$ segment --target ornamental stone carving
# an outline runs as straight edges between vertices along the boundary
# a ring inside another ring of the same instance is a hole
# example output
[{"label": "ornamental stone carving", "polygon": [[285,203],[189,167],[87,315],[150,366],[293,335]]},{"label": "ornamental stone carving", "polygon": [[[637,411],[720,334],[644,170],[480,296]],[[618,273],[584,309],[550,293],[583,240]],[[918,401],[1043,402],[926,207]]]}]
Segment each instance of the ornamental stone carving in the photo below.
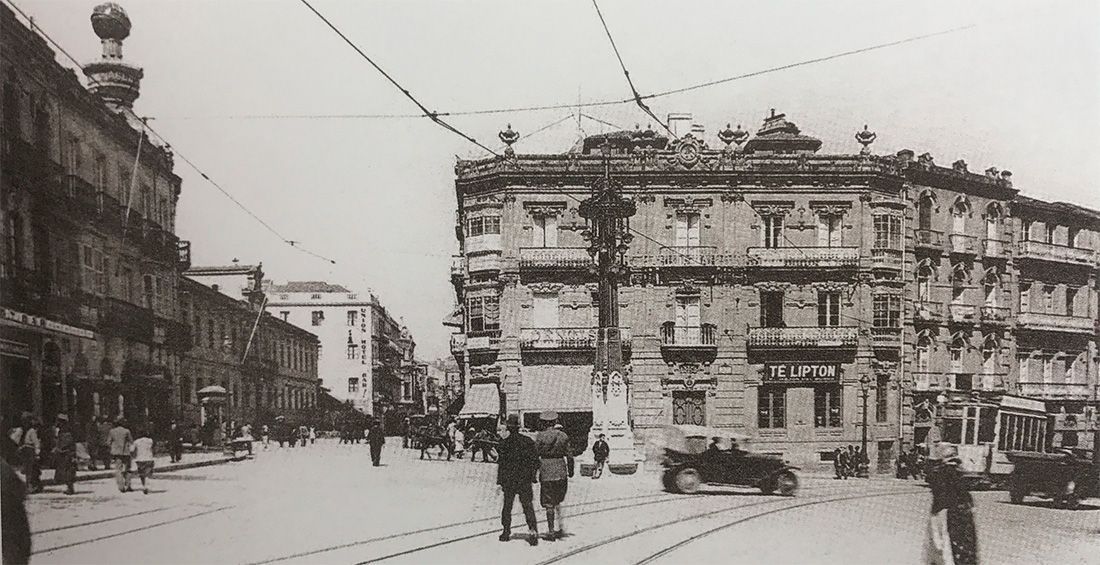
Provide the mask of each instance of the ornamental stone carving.
[{"label": "ornamental stone carving", "polygon": [[539,294],[556,294],[560,293],[564,285],[560,283],[542,282],[533,282],[528,285],[528,287],[532,293]]},{"label": "ornamental stone carving", "polygon": [[555,217],[563,215],[565,213],[567,206],[565,202],[524,202],[525,211],[532,217]]},{"label": "ornamental stone carving", "polygon": [[852,205],[851,202],[842,201],[830,202],[820,201],[822,202],[810,201],[810,207],[816,215],[823,218],[832,217],[842,217],[850,211]]},{"label": "ornamental stone carving", "polygon": [[763,216],[787,216],[794,208],[794,203],[789,201],[783,201],[779,202],[771,201],[757,201],[752,203],[753,208],[756,210],[758,215]]}]

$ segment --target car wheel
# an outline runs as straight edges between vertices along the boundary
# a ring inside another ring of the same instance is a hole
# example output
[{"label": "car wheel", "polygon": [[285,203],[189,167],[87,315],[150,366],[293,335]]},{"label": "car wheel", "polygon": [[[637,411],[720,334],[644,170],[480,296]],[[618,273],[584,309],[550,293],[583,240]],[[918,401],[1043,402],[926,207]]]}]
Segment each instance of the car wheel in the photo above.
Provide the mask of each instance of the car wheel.
[{"label": "car wheel", "polygon": [[797,492],[799,484],[796,476],[791,471],[786,471],[777,476],[775,480],[775,486],[780,495],[785,496],[792,496]]},{"label": "car wheel", "polygon": [[1024,500],[1028,493],[1022,486],[1016,483],[1013,483],[1010,489],[1010,501],[1014,504],[1022,504]]},{"label": "car wheel", "polygon": [[693,468],[687,468],[678,472],[675,477],[674,482],[677,491],[682,493],[691,494],[697,491],[701,482],[701,477],[698,471]]}]

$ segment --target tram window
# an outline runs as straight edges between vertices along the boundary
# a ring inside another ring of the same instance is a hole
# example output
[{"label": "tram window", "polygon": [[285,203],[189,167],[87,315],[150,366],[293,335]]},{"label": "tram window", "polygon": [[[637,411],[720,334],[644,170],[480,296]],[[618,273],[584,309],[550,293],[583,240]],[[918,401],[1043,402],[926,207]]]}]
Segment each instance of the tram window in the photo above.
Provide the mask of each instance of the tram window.
[{"label": "tram window", "polygon": [[962,434],[962,419],[956,418],[944,418],[944,426],[943,441],[957,444],[960,442]]},{"label": "tram window", "polygon": [[1010,416],[1006,414],[1001,414],[1000,419],[1000,431],[998,441],[998,449],[1002,451],[1007,450],[1007,446],[1010,445],[1008,438],[1010,437],[1011,433],[1009,425],[1009,420]]},{"label": "tram window", "polygon": [[982,410],[981,409],[978,426],[978,436],[977,440],[979,444],[992,443],[995,439],[995,426],[996,422],[995,415],[995,409],[987,408]]},{"label": "tram window", "polygon": [[961,443],[968,445],[972,445],[975,444],[975,438],[977,423],[977,407],[967,407],[965,410],[965,424],[963,428],[964,436]]},{"label": "tram window", "polygon": [[1022,449],[1026,451],[1033,451],[1034,420],[1031,418],[1024,418],[1024,438],[1022,446]]}]

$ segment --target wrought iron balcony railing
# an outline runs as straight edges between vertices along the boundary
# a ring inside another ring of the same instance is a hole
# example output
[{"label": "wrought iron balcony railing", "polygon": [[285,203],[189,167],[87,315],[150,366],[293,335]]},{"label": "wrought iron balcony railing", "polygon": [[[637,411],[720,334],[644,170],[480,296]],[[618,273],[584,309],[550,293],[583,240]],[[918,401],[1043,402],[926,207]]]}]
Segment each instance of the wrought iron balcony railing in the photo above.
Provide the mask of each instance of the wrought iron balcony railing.
[{"label": "wrought iron balcony railing", "polygon": [[950,248],[952,253],[959,254],[975,254],[977,239],[973,236],[962,234],[953,233],[949,235]]},{"label": "wrought iron balcony railing", "polygon": [[903,269],[903,253],[901,250],[885,248],[875,248],[871,250],[872,260],[872,268],[877,269],[899,271]]},{"label": "wrought iron balcony railing", "polygon": [[752,247],[747,249],[748,266],[759,267],[784,268],[853,268],[858,266],[859,256],[859,249],[854,247],[782,247],[776,248]]},{"label": "wrought iron balcony railing", "polygon": [[1018,258],[1087,265],[1096,265],[1098,253],[1094,250],[1035,241],[1023,241],[1019,243]]},{"label": "wrought iron balcony railing", "polygon": [[717,327],[712,324],[703,324],[699,326],[678,326],[671,322],[666,322],[660,327],[661,345],[666,348],[716,348]]},{"label": "wrought iron balcony railing", "polygon": [[636,267],[679,268],[731,267],[736,266],[736,258],[730,254],[719,253],[717,247],[709,246],[663,246],[656,255],[635,255],[628,258],[629,265]]},{"label": "wrought iron balcony railing", "polygon": [[752,348],[772,348],[831,347],[854,348],[857,344],[857,326],[842,326],[838,327],[788,327],[784,328],[768,327],[749,328],[748,346]]},{"label": "wrought iron balcony railing", "polygon": [[1091,397],[1091,386],[1087,383],[1071,383],[1061,382],[1061,383],[1034,381],[1018,382],[1017,388],[1020,395],[1041,398],[1073,398],[1086,399]]},{"label": "wrought iron balcony railing", "polygon": [[[534,327],[532,328],[522,328],[520,335],[520,348],[528,350],[585,350],[596,349],[598,330],[594,327]],[[629,347],[632,339],[630,328],[620,328],[620,338],[624,347]]]},{"label": "wrought iron balcony railing", "polygon": [[586,269],[594,264],[593,258],[585,247],[525,247],[520,249],[520,267],[524,269]]},{"label": "wrought iron balcony railing", "polygon": [[500,344],[500,330],[494,330],[488,331],[472,332],[466,335],[466,349],[469,351],[481,351],[498,349]]},{"label": "wrought iron balcony railing", "polygon": [[941,249],[943,246],[943,234],[941,231],[928,229],[917,229],[915,232],[915,239],[914,244],[917,249]]},{"label": "wrought iron balcony railing", "polygon": [[914,319],[923,322],[938,322],[942,320],[944,316],[943,309],[943,304],[939,302],[927,301],[922,301],[914,304]]},{"label": "wrought iron balcony railing", "polygon": [[1097,321],[1087,316],[1073,316],[1028,312],[1021,312],[1017,319],[1018,327],[1034,330],[1056,331],[1080,333],[1091,333],[1096,331]]},{"label": "wrought iron balcony railing", "polygon": [[902,333],[900,327],[871,327],[871,331],[873,347],[900,347],[902,342]]}]

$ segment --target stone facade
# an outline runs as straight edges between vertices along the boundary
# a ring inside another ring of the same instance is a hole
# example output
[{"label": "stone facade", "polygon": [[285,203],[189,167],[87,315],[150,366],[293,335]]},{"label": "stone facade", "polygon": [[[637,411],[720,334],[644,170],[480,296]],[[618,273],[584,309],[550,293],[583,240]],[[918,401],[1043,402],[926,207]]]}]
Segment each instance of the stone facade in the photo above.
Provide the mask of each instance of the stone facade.
[{"label": "stone facade", "polygon": [[590,382],[595,343],[595,277],[577,206],[604,168],[599,146],[606,144],[612,173],[637,204],[620,295],[620,316],[629,367],[631,420],[639,434],[666,423],[699,423],[749,434],[756,450],[779,453],[798,465],[828,465],[833,448],[860,443],[865,432],[872,469],[891,470],[898,450],[912,444],[919,423],[913,406],[944,389],[970,390],[983,395],[1022,393],[1049,399],[1065,386],[1032,388],[1020,384],[1016,344],[1037,334],[1056,344],[1068,330],[1081,360],[1072,389],[1096,400],[1097,276],[1100,226],[1095,212],[1076,207],[1063,221],[1074,226],[1074,318],[1040,322],[1020,315],[1017,281],[1021,272],[1053,272],[1027,266],[1029,261],[1064,263],[1060,255],[1021,239],[1019,225],[1038,204],[1019,196],[1008,172],[970,173],[961,162],[950,168],[936,166],[929,155],[876,156],[869,150],[875,134],[865,129],[855,137],[864,149],[849,155],[818,155],[820,143],[774,112],[751,140],[743,130],[722,129],[714,149],[696,132],[672,141],[650,130],[592,136],[564,155],[518,155],[456,164],[460,254],[450,272],[462,308],[461,331],[452,337],[452,350],[470,384],[500,387],[502,412],[522,412],[527,422],[540,410],[557,410],[574,439],[591,423]]},{"label": "stone facade", "polygon": [[[0,7],[0,86],[2,90],[2,165],[0,169],[0,210],[5,242],[0,249],[0,298],[3,308],[0,364],[4,424],[26,409],[48,420],[62,411],[81,423],[94,414],[113,416],[122,413],[134,420],[151,420],[161,425],[172,416],[171,393],[180,374],[181,357],[190,345],[188,325],[176,322],[177,269],[189,262],[189,245],[174,236],[176,206],[181,188],[170,151],[145,138],[129,105],[137,95],[137,81],[107,100],[83,88],[74,73],[58,64],[43,39],[16,20],[8,6]],[[129,30],[129,20],[107,15],[96,30],[112,37],[97,68],[101,71],[121,64],[121,40]]]}]

